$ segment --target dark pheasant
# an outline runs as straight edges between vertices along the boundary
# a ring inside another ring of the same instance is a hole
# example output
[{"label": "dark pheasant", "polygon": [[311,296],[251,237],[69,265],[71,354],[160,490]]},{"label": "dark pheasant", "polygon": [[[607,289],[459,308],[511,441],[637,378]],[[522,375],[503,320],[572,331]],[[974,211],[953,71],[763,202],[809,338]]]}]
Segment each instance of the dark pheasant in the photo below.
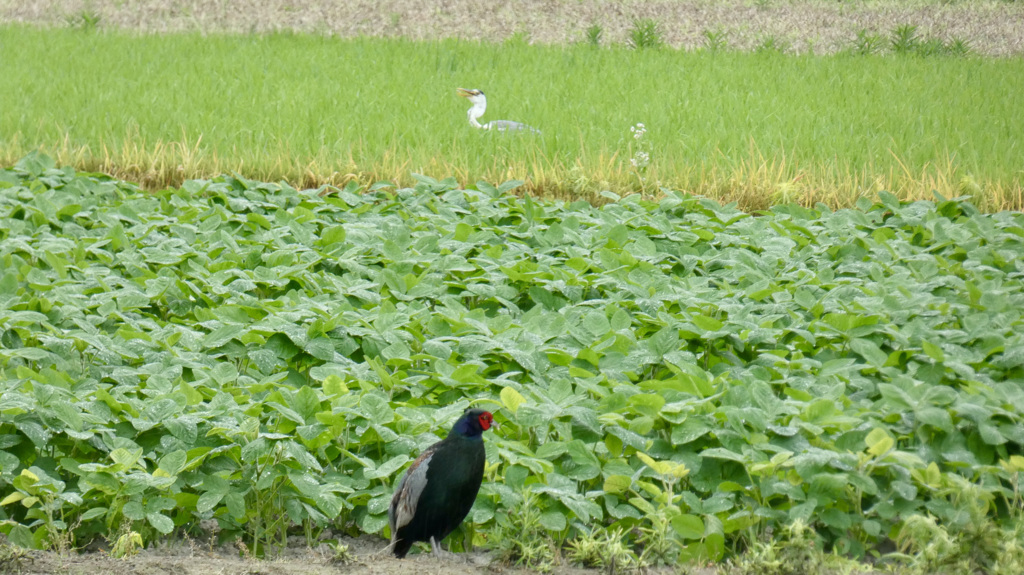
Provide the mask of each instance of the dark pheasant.
[{"label": "dark pheasant", "polygon": [[409,467],[394,493],[389,510],[389,522],[392,534],[390,547],[396,557],[403,558],[416,541],[429,541],[435,554],[439,554],[441,541],[460,525],[471,509],[482,482],[485,460],[485,454],[482,433],[493,425],[492,413],[478,409],[468,409],[455,423],[445,439],[427,448]]}]

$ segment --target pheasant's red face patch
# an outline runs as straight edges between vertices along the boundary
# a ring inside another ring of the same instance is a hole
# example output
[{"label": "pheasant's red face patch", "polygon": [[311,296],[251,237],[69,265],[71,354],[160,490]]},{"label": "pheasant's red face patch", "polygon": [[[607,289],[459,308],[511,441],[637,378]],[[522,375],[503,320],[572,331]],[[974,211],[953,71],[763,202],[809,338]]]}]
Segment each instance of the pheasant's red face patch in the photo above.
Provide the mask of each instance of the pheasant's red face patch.
[{"label": "pheasant's red face patch", "polygon": [[493,422],[493,415],[489,412],[484,412],[478,416],[478,421],[480,425],[482,430],[488,430],[492,426]]}]

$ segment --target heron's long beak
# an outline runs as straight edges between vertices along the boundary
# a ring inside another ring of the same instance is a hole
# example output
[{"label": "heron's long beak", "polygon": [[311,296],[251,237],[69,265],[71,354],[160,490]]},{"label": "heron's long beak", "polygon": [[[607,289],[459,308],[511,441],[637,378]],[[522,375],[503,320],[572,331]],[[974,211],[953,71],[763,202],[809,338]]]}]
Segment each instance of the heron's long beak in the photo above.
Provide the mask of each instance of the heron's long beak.
[{"label": "heron's long beak", "polygon": [[467,98],[473,95],[471,91],[463,88],[456,88],[457,92],[459,96],[463,97],[467,97]]}]

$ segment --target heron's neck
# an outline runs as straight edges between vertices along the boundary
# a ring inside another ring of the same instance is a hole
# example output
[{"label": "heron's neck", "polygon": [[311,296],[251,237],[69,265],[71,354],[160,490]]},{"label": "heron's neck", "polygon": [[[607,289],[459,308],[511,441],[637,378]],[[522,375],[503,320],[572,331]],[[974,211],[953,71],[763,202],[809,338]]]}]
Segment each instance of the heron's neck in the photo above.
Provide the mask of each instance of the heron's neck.
[{"label": "heron's neck", "polygon": [[486,102],[477,102],[469,109],[467,114],[470,124],[477,128],[484,128],[484,126],[480,124],[478,120],[486,111]]}]

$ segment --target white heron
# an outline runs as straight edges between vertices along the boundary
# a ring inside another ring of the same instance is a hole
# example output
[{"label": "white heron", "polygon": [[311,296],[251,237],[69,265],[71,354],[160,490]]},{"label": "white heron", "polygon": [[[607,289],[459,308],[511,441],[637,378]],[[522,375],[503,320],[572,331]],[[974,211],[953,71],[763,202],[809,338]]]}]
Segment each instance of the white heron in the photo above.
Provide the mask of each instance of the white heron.
[{"label": "white heron", "polygon": [[473,104],[467,114],[470,124],[476,128],[506,132],[507,131],[528,131],[540,134],[541,132],[535,128],[525,124],[513,121],[505,120],[494,120],[482,125],[478,120],[486,112],[487,101],[483,91],[476,89],[471,89],[457,88],[458,95],[466,98]]}]

